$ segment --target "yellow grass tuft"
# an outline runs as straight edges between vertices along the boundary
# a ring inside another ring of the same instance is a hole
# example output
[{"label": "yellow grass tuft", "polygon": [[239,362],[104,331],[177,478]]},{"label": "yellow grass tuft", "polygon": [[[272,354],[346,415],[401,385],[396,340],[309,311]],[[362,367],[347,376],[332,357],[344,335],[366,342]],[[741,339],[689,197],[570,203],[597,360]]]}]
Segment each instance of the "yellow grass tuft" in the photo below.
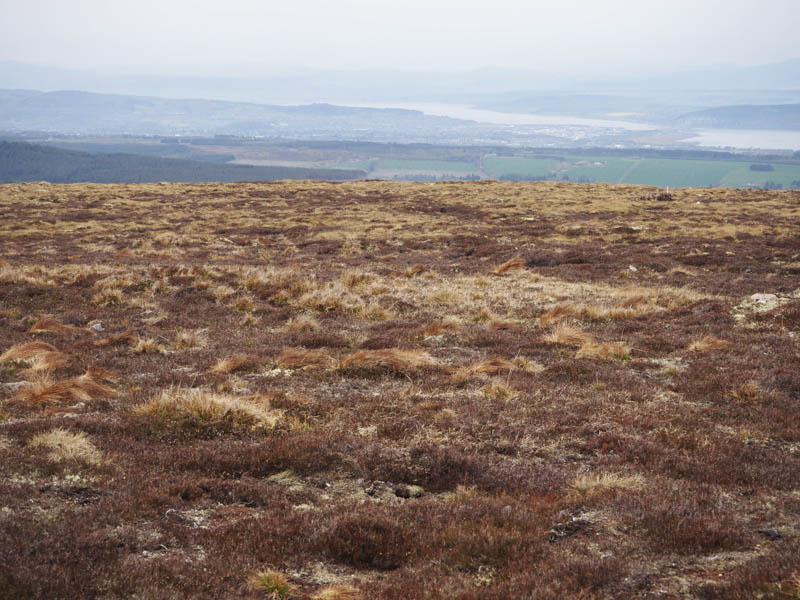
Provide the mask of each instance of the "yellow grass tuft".
[{"label": "yellow grass tuft", "polygon": [[54,381],[48,372],[41,375],[29,382],[11,399],[15,402],[23,402],[34,405],[43,405],[70,401],[77,402],[83,402],[117,395],[115,390],[98,382],[110,379],[108,372],[90,368],[87,372],[78,377],[60,381]]},{"label": "yellow grass tuft", "polygon": [[338,361],[333,357],[321,350],[310,350],[299,348],[285,348],[277,359],[276,364],[282,367],[295,369],[300,368],[312,368],[333,369],[337,367]]},{"label": "yellow grass tuft", "polygon": [[252,587],[266,595],[266,597],[272,600],[280,600],[288,597],[293,588],[284,574],[274,571],[262,571],[251,577],[250,580]]},{"label": "yellow grass tuft", "polygon": [[712,335],[707,335],[702,338],[691,343],[687,348],[687,352],[705,351],[709,351],[727,349],[733,346],[732,342],[718,338]]},{"label": "yellow grass tuft", "polygon": [[494,380],[482,389],[483,393],[487,398],[499,400],[504,400],[512,398],[519,394],[518,392],[512,388],[505,382],[501,380]]},{"label": "yellow grass tuft", "polygon": [[373,275],[362,271],[356,271],[352,270],[345,272],[342,276],[342,283],[349,289],[354,289],[362,286],[372,281],[373,279]]},{"label": "yellow grass tuft", "polygon": [[525,261],[521,256],[516,256],[502,264],[495,267],[492,272],[496,275],[501,275],[513,270],[521,269],[525,267]]},{"label": "yellow grass tuft", "polygon": [[48,457],[51,461],[61,463],[80,463],[95,466],[101,465],[105,462],[102,454],[89,439],[85,433],[81,432],[75,433],[61,428],[57,428],[45,433],[35,435],[28,444],[28,448],[44,448],[50,450]]},{"label": "yellow grass tuft", "polygon": [[626,360],[630,358],[630,354],[631,350],[630,346],[622,342],[597,342],[591,341],[582,345],[578,350],[576,354],[576,358],[593,358]]},{"label": "yellow grass tuft", "polygon": [[604,473],[600,474],[583,474],[579,475],[574,479],[569,488],[569,496],[574,498],[585,499],[611,489],[629,489],[642,487],[645,482],[644,478],[640,475],[627,475],[615,473]]},{"label": "yellow grass tuft", "polygon": [[744,384],[734,389],[731,393],[732,398],[738,401],[745,402],[758,402],[764,400],[764,394],[757,382],[751,380]]},{"label": "yellow grass tuft", "polygon": [[518,328],[518,324],[514,322],[500,319],[491,319],[487,324],[487,329],[491,331],[510,331],[514,330]]},{"label": "yellow grass tuft", "polygon": [[0,363],[7,362],[17,362],[28,365],[27,371],[33,372],[38,371],[51,371],[68,364],[67,358],[53,346],[44,342],[29,342],[13,346],[0,355]]},{"label": "yellow grass tuft", "polygon": [[557,323],[549,333],[543,337],[544,341],[567,346],[580,347],[585,345],[594,341],[593,337],[589,333],[571,325],[564,323]]},{"label": "yellow grass tuft", "polygon": [[284,325],[284,330],[292,332],[311,332],[318,331],[321,326],[319,322],[313,316],[300,314],[288,320]]},{"label": "yellow grass tuft", "polygon": [[433,368],[439,365],[437,360],[424,351],[414,350],[388,349],[378,350],[360,350],[344,357],[339,364],[342,370],[393,371],[402,374],[410,374],[424,368]]},{"label": "yellow grass tuft", "polygon": [[361,597],[358,589],[349,585],[339,584],[327,586],[319,590],[312,598],[312,600],[357,600]]},{"label": "yellow grass tuft", "polygon": [[173,343],[173,348],[184,350],[203,348],[208,345],[207,329],[199,329],[197,330],[179,330],[176,332],[175,339]]},{"label": "yellow grass tuft", "polygon": [[158,396],[145,403],[134,408],[134,413],[146,417],[155,424],[164,426],[175,425],[192,426],[196,425],[213,426],[217,424],[227,423],[246,428],[271,428],[275,426],[283,412],[271,408],[267,399],[262,397],[248,399],[192,388],[174,388],[165,390]]},{"label": "yellow grass tuft", "polygon": [[153,338],[138,338],[135,343],[133,343],[131,347],[133,352],[144,354],[166,354],[167,350],[165,346]]},{"label": "yellow grass tuft", "polygon": [[469,366],[466,368],[473,373],[476,373],[495,376],[495,375],[506,374],[512,372],[517,368],[514,362],[499,357],[495,357]]}]

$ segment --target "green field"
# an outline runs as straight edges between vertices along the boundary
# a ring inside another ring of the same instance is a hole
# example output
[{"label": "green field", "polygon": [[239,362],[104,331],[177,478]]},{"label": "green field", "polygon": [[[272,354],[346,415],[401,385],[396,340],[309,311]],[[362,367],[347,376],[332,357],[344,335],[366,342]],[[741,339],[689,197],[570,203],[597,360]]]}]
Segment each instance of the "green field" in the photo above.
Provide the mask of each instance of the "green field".
[{"label": "green field", "polygon": [[379,161],[374,169],[387,170],[405,170],[409,171],[440,172],[451,173],[449,172],[468,173],[478,171],[475,166],[467,162],[424,160],[384,159]]},{"label": "green field", "polygon": [[788,189],[794,181],[800,180],[800,165],[773,164],[773,171],[750,171],[751,161],[638,158],[620,158],[597,156],[564,155],[563,160],[516,157],[487,157],[484,161],[484,171],[488,176],[498,178],[511,175],[559,179],[567,176],[570,180],[680,187],[761,187],[768,181],[780,184]]},{"label": "green field", "polygon": [[561,163],[553,159],[545,159],[514,157],[488,157],[483,160],[484,170],[493,176],[514,175],[520,175],[534,177],[546,177]]}]

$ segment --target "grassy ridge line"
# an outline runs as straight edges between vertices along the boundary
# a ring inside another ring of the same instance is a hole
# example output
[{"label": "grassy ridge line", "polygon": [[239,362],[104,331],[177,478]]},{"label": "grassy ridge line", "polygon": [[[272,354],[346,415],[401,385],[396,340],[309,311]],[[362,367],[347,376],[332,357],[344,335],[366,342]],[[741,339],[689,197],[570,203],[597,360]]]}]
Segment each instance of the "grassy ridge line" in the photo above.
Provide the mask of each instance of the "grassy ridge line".
[{"label": "grassy ridge line", "polygon": [[278,180],[283,179],[347,180],[362,178],[367,174],[360,170],[317,169],[293,167],[263,167],[214,164],[206,162],[143,156],[131,154],[97,154],[52,148],[20,142],[0,142],[0,182],[7,183],[30,181],[48,181],[54,183],[147,183],[163,181],[178,182],[192,182],[215,181],[224,182]]}]

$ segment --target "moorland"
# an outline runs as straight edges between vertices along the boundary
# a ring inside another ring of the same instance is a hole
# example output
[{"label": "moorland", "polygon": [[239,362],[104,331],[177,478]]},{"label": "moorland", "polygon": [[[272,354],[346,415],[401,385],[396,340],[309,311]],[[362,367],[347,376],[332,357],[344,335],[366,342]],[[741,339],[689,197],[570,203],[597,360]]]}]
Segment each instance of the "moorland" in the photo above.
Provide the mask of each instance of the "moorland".
[{"label": "moorland", "polygon": [[26,183],[0,186],[0,598],[435,598],[798,598],[800,585],[800,192],[693,188],[668,191],[631,185],[493,182],[292,182],[109,185]]}]

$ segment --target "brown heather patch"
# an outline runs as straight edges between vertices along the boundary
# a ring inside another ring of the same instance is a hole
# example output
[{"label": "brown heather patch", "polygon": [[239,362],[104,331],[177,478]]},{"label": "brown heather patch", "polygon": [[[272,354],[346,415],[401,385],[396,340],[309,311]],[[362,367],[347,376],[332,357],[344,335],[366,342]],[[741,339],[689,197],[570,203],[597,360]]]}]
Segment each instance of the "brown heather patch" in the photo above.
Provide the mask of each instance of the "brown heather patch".
[{"label": "brown heather patch", "polygon": [[[0,354],[37,338],[58,343],[34,351],[70,357],[58,370],[24,371],[41,357],[0,363],[0,596],[11,598],[265,598],[247,579],[258,573],[281,573],[293,587],[286,598],[448,599],[773,598],[795,596],[800,554],[796,523],[800,522],[797,402],[800,394],[798,255],[800,211],[797,191],[674,189],[669,203],[645,195],[655,188],[550,182],[393,183],[379,181],[109,185],[0,185]],[[58,447],[77,457],[83,434],[105,461],[50,460],[53,449],[28,443],[57,429],[73,436]],[[101,323],[104,332],[28,332],[42,314],[60,324]],[[779,306],[751,307],[741,301],[754,293],[776,294]],[[166,354],[132,352],[139,337],[170,348]],[[616,339],[635,349],[632,360],[611,360],[622,349],[605,347]],[[510,257],[524,258],[524,268],[491,274]],[[712,348],[710,337],[735,344],[735,352]],[[205,330],[208,346],[193,335]]]}]

